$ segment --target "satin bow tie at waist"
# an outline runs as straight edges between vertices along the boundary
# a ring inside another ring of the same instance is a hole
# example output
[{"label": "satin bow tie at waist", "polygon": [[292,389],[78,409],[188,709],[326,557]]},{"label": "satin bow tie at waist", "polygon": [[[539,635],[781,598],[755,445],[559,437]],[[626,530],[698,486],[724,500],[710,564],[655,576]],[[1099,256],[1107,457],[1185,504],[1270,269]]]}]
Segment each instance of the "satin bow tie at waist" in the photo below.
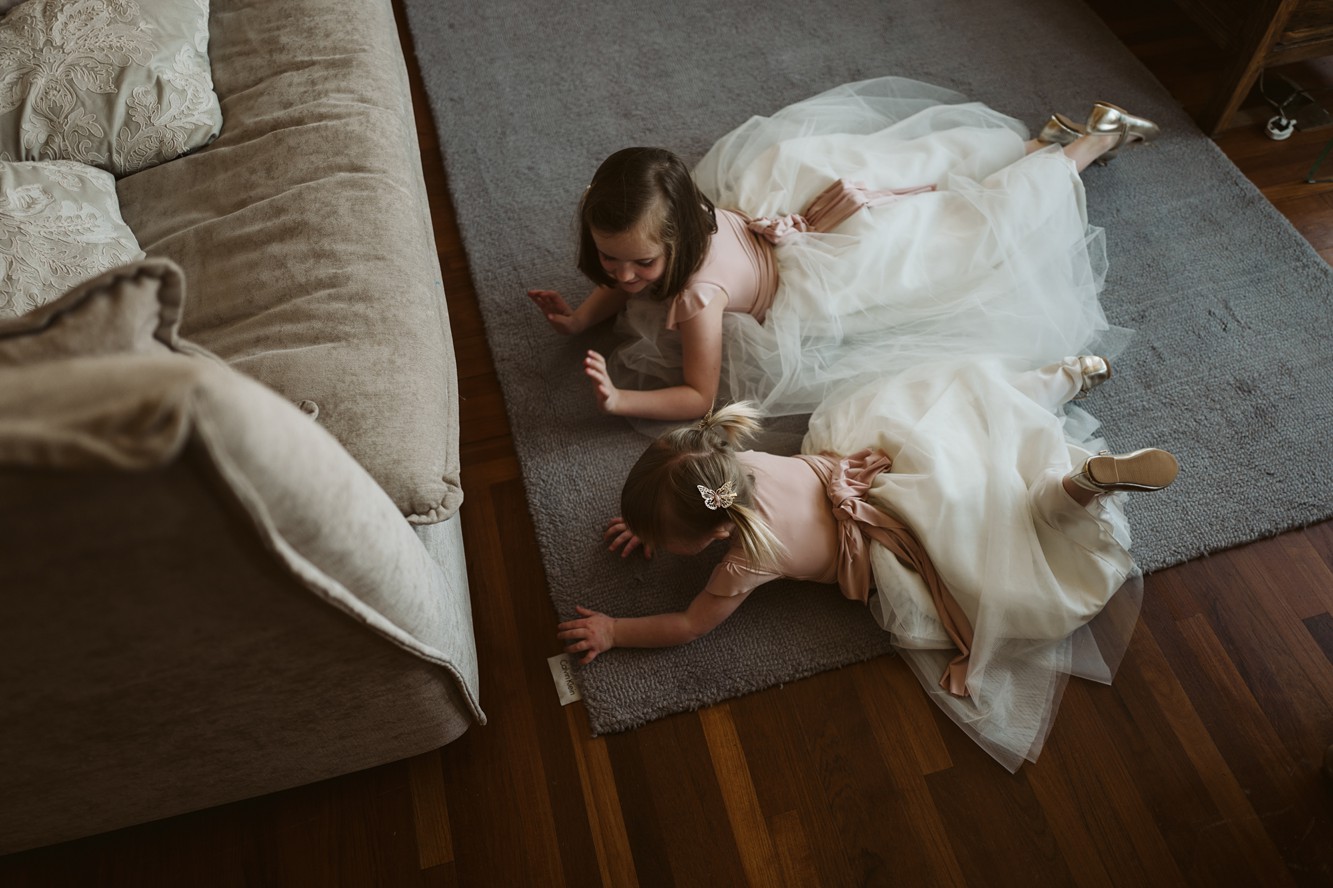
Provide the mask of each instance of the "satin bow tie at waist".
[{"label": "satin bow tie at waist", "polygon": [[776,245],[790,233],[813,231],[821,233],[829,233],[842,222],[863,208],[880,206],[897,200],[901,197],[936,191],[938,187],[933,184],[896,189],[869,190],[864,183],[838,179],[816,197],[802,213],[754,219],[748,223],[749,230],[764,237]]},{"label": "satin bow tie at waist", "polygon": [[941,688],[956,696],[968,697],[967,674],[973,630],[967,617],[940,577],[924,547],[906,524],[876,508],[864,498],[876,476],[892,467],[892,460],[883,452],[867,449],[843,458],[813,455],[799,455],[816,473],[825,487],[839,526],[838,583],[845,597],[865,603],[869,598],[870,574],[867,537],[880,543],[901,562],[916,571],[927,585],[940,622],[960,653],[949,664],[940,681]]}]

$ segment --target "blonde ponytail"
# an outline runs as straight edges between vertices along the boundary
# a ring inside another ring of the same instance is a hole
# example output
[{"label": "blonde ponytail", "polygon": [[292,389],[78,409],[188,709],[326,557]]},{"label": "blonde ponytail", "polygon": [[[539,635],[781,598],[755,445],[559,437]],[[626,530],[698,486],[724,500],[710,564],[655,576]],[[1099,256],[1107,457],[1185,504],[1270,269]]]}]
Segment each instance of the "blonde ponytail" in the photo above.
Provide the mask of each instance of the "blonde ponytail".
[{"label": "blonde ponytail", "polygon": [[735,447],[757,435],[762,429],[762,415],[754,402],[745,401],[726,405],[708,412],[698,425],[701,431],[719,430],[731,446]]},{"label": "blonde ponytail", "polygon": [[[713,410],[695,425],[667,432],[651,444],[632,468],[622,490],[621,515],[643,542],[656,547],[670,541],[686,542],[702,538],[730,520],[750,563],[757,568],[775,569],[785,549],[753,506],[753,479],[735,455],[739,446],[762,430],[761,414],[751,402],[740,402]],[[728,495],[721,499],[716,495],[725,489]]]}]

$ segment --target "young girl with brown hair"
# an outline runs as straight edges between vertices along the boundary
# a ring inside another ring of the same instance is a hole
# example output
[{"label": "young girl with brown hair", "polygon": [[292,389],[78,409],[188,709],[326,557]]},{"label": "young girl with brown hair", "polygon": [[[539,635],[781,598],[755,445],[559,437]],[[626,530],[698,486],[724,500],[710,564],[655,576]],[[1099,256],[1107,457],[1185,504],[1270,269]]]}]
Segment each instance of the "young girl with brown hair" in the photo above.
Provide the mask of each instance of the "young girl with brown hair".
[{"label": "young girl with brown hair", "polygon": [[718,141],[693,171],[665,148],[630,148],[614,153],[599,167],[581,200],[578,266],[597,286],[576,309],[551,289],[528,292],[555,331],[573,335],[618,314],[631,341],[608,360],[591,350],[583,362],[601,410],[651,420],[701,417],[718,398],[755,400],[767,415],[811,412],[836,384],[893,372],[946,355],[1003,356],[1038,366],[1097,344],[1113,352],[1098,299],[1105,264],[1099,230],[1088,227],[1080,171],[1113,155],[1124,145],[1156,137],[1157,126],[1108,103],[1094,103],[1084,125],[1054,114],[1035,140],[1021,123],[948,90],[899,78],[882,78],[835,88],[764,118],[757,116]]},{"label": "young girl with brown hair", "polygon": [[617,646],[653,647],[686,643],[714,629],[767,581],[784,577],[838,585],[845,596],[866,603],[937,702],[967,733],[1010,770],[1037,757],[1069,673],[1110,683],[1134,624],[1140,596],[1139,573],[1132,562],[1119,491],[1162,489],[1174,480],[1178,466],[1172,454],[1152,448],[1122,455],[1091,452],[1097,445],[1061,407],[1109,376],[1105,359],[1083,356],[1024,373],[997,361],[937,364],[838,392],[813,415],[801,456],[788,457],[741,449],[759,425],[752,405],[732,405],[654,440],[633,468],[622,490],[621,513],[605,532],[612,551],[657,550],[697,555],[721,539],[730,543],[701,592],[680,612],[620,619],[580,606],[577,617],[561,623],[557,635],[584,664]]}]

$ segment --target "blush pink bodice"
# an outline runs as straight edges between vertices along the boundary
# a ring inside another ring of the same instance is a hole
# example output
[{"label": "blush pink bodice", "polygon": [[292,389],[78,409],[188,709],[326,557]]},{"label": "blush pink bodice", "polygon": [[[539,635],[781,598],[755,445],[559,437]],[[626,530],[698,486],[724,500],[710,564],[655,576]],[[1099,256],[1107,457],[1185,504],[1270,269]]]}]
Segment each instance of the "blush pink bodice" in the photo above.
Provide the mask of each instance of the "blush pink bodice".
[{"label": "blush pink bodice", "polygon": [[726,301],[726,311],[749,313],[762,323],[776,293],[778,278],[771,245],[761,236],[749,230],[747,217],[719,208],[716,212],[718,231],[711,237],[708,254],[699,269],[691,276],[684,290],[671,300],[666,323],[667,329],[675,330],[679,323],[695,316],[714,299],[720,297]]},{"label": "blush pink bodice", "polygon": [[739,543],[734,545],[714,571],[706,587],[709,593],[724,596],[743,594],[772,579],[787,577],[824,583],[837,583],[838,527],[831,511],[825,485],[807,463],[795,457],[786,457],[755,451],[737,453],[739,461],[754,475],[754,507],[786,550],[776,570],[751,568]]}]

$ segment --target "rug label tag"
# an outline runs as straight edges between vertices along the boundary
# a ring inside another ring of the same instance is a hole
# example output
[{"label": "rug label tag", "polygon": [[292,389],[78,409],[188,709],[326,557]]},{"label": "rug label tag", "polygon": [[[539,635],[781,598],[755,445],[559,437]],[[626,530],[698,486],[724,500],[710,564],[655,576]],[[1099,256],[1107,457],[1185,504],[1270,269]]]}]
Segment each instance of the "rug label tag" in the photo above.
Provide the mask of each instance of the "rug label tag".
[{"label": "rug label tag", "polygon": [[547,658],[548,663],[559,697],[560,704],[563,706],[582,699],[574,674],[573,663],[568,654],[562,653]]}]

